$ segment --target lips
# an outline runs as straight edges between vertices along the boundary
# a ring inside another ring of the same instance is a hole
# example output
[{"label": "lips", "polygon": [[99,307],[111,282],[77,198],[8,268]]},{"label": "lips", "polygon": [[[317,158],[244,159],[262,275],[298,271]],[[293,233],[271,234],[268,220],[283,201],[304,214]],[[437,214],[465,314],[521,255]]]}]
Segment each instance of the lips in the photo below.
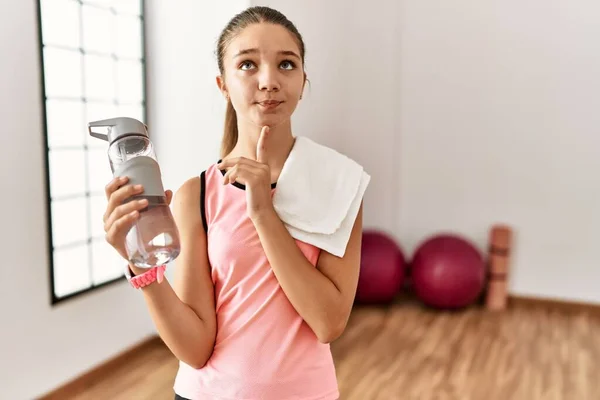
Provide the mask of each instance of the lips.
[{"label": "lips", "polygon": [[282,101],[272,100],[264,100],[266,101],[261,101],[256,104],[259,104],[263,110],[273,110],[277,108],[281,103],[284,103]]},{"label": "lips", "polygon": [[264,100],[266,101],[261,101],[257,103],[264,106],[274,106],[278,105],[282,103],[282,101],[272,100]]}]

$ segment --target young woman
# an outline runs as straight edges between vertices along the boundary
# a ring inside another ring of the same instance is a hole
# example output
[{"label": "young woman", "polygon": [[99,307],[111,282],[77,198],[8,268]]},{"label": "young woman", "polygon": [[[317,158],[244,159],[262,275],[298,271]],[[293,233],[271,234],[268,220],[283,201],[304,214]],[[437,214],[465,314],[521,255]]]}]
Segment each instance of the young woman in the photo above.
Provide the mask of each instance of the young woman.
[{"label": "young woman", "polygon": [[[173,287],[165,280],[160,283],[148,278],[142,289],[149,311],[160,336],[181,363],[174,387],[176,398],[222,400],[276,399],[333,400],[339,397],[336,374],[329,346],[344,331],[353,303],[359,274],[362,207],[359,211],[344,256],[338,257],[306,243],[293,239],[274,210],[272,199],[278,177],[295,141],[291,128],[291,117],[302,95],[306,80],[304,69],[305,43],[295,27],[282,13],[266,7],[252,7],[234,17],[221,33],[217,51],[220,73],[216,82],[227,103],[227,108],[221,160],[184,183],[173,198],[174,215],[181,236],[182,250],[176,262],[177,270]],[[108,183],[106,192],[109,202],[105,216],[106,240],[126,259],[124,237],[146,204],[142,201],[123,204],[124,200],[144,190],[129,185],[126,178]],[[131,275],[140,275],[148,271],[129,265]],[[173,192],[166,192],[169,203]]]}]

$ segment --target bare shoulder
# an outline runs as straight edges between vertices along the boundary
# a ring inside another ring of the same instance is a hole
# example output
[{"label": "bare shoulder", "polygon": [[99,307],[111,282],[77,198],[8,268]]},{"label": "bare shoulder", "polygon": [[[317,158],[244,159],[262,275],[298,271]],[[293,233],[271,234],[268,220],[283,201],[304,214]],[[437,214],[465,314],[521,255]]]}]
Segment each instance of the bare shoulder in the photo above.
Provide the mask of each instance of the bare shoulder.
[{"label": "bare shoulder", "polygon": [[188,179],[178,188],[173,197],[173,212],[178,224],[181,223],[186,225],[190,222],[198,222],[201,216],[200,213],[201,184],[199,176]]}]

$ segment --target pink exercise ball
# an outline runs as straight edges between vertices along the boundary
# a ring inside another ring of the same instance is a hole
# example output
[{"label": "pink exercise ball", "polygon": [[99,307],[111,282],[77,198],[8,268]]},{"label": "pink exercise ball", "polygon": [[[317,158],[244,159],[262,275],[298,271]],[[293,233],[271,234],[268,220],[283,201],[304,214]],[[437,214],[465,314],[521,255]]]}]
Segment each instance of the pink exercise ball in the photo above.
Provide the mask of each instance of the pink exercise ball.
[{"label": "pink exercise ball", "polygon": [[485,262],[483,257],[473,244],[458,235],[448,234],[439,234],[429,238],[417,247],[411,265],[412,271],[412,283],[416,296],[427,305],[436,308],[448,309],[463,308],[473,303],[483,291],[485,283]]},{"label": "pink exercise ball", "polygon": [[363,232],[362,241],[360,271],[356,297],[356,301],[362,303],[387,303],[393,301],[402,287],[404,281],[406,264],[404,255],[399,245],[389,236],[383,232],[375,231],[368,231]]}]

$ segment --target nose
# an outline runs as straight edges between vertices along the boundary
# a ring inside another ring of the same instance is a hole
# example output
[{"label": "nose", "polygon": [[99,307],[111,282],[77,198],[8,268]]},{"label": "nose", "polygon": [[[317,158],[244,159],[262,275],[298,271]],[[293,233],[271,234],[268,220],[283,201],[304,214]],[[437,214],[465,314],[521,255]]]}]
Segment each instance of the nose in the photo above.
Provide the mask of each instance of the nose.
[{"label": "nose", "polygon": [[278,72],[273,70],[271,67],[264,67],[260,73],[259,78],[259,89],[262,91],[280,91],[280,83],[278,77]]}]

